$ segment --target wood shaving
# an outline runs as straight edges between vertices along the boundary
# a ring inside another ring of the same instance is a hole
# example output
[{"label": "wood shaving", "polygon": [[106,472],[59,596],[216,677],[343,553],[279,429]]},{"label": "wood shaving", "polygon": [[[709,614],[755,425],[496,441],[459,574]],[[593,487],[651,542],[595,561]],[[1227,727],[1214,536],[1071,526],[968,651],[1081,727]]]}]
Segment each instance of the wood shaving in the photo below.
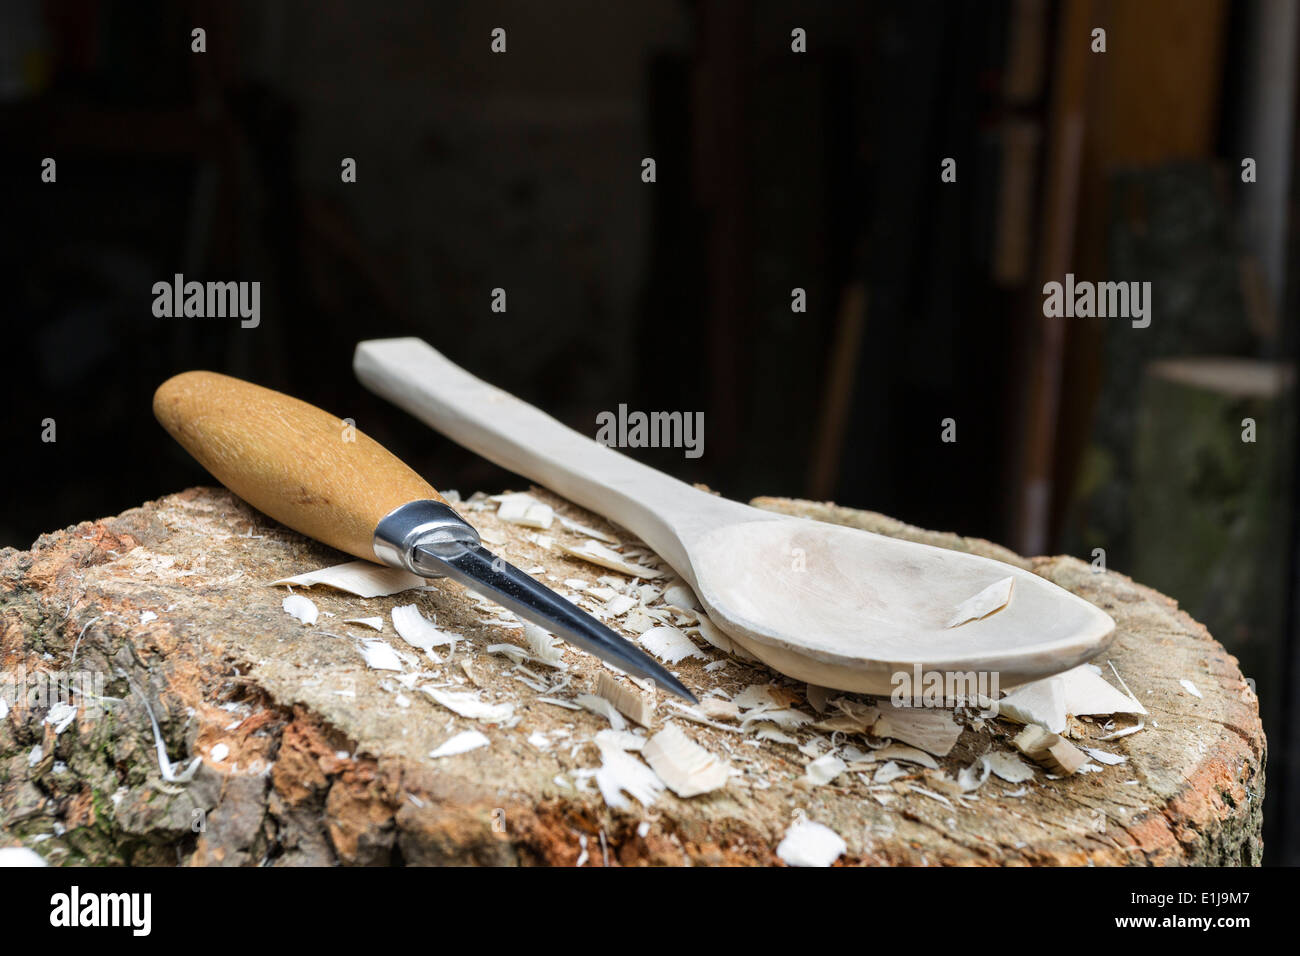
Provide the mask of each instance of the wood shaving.
[{"label": "wood shaving", "polygon": [[603,670],[597,675],[596,694],[608,700],[620,712],[635,723],[649,728],[653,723],[655,707],[654,697],[652,693],[633,688],[620,682]]},{"label": "wood shaving", "polygon": [[663,625],[651,628],[640,635],[638,639],[640,644],[649,652],[666,663],[674,664],[691,657],[703,658],[707,656],[680,630],[675,627]]},{"label": "wood shaving", "polygon": [[872,780],[874,784],[886,784],[900,778],[908,776],[912,771],[902,768],[895,762],[891,760],[885,763],[875,770]]},{"label": "wood shaving", "polygon": [[993,583],[958,605],[951,619],[947,622],[946,627],[953,628],[974,620],[982,619],[1005,607],[1010,601],[1014,585],[1014,578],[1009,576]]},{"label": "wood shaving", "polygon": [[700,616],[692,629],[698,632],[700,637],[713,647],[726,653],[737,654],[738,648],[723,632],[704,616]]},{"label": "wood shaving", "polygon": [[817,758],[806,765],[803,779],[811,785],[818,786],[829,784],[847,769],[847,764],[832,752]]},{"label": "wood shaving", "polygon": [[811,722],[812,718],[808,715],[792,709],[764,709],[758,708],[747,712],[744,716],[741,723],[742,729],[747,729],[752,725],[759,723],[773,724],[787,730],[797,729]]},{"label": "wood shaving", "polygon": [[443,691],[431,686],[419,688],[438,703],[457,714],[467,718],[481,720],[488,723],[506,723],[513,715],[513,705],[509,703],[491,704],[483,701],[474,693],[460,693]]},{"label": "wood shaving", "polygon": [[1180,684],[1186,692],[1198,698],[1203,699],[1203,694],[1190,679],[1179,679]]},{"label": "wood shaving", "polygon": [[282,606],[284,612],[294,617],[307,626],[313,625],[318,621],[319,611],[316,605],[309,599],[301,595],[291,594],[283,599]]},{"label": "wood shaving", "polygon": [[984,755],[981,759],[996,777],[1013,784],[1026,782],[1034,778],[1035,772],[1033,767],[1025,763],[1015,754],[1001,752]]},{"label": "wood shaving", "polygon": [[878,749],[873,753],[875,760],[901,761],[913,763],[932,769],[938,769],[939,765],[932,756],[922,750],[899,743],[893,743]]},{"label": "wood shaving", "polygon": [[623,796],[625,792],[646,807],[651,806],[663,792],[665,785],[658,775],[634,756],[615,746],[600,747],[602,766],[595,772],[594,779],[607,805],[612,809],[621,810],[632,809],[629,801]]},{"label": "wood shaving", "polygon": [[376,631],[382,631],[384,622],[382,617],[377,616],[373,617],[344,619],[343,623],[347,623],[360,625],[372,628]]},{"label": "wood shaving", "polygon": [[828,867],[847,851],[847,845],[841,837],[825,825],[800,817],[787,830],[776,850],[778,857],[791,867]]},{"label": "wood shaving", "polygon": [[807,684],[805,691],[805,696],[809,704],[817,713],[822,714],[828,710],[830,695],[834,692],[827,688],[812,684]]},{"label": "wood shaving", "polygon": [[477,730],[468,730],[455,735],[428,754],[430,758],[439,758],[461,754],[477,749],[488,746],[490,742],[486,736]]},{"label": "wood shaving", "polygon": [[780,730],[775,724],[767,723],[757,724],[755,735],[760,742],[764,740],[794,746],[798,746],[798,740]]},{"label": "wood shaving", "polygon": [[570,701],[548,696],[540,696],[535,699],[540,702],[570,710],[577,711],[583,709],[580,705]]},{"label": "wood shaving", "polygon": [[612,729],[603,729],[595,735],[594,742],[599,749],[613,748],[625,751],[641,751],[648,739],[644,736],[628,731],[620,731]]},{"label": "wood shaving", "polygon": [[663,593],[664,604],[683,609],[700,610],[701,606],[692,589],[683,583],[677,583],[667,588]]},{"label": "wood shaving", "polygon": [[540,662],[556,668],[563,668],[563,642],[539,626],[530,622],[523,622],[523,628],[526,640],[534,658]]},{"label": "wood shaving", "polygon": [[425,587],[429,584],[425,579],[403,569],[393,568],[362,560],[358,560],[305,573],[272,582],[272,586],[282,585],[308,587],[324,585],[364,598],[387,596],[408,590]]},{"label": "wood shaving", "polygon": [[1103,742],[1122,738],[1136,733],[1144,729],[1145,725],[1145,721],[1139,720],[1136,725],[1118,730],[1112,732],[1102,736],[1094,738],[1096,741]]},{"label": "wood shaving", "polygon": [[497,519],[510,523],[541,530],[549,530],[554,518],[554,513],[550,505],[540,502],[528,494],[519,493],[501,496],[497,512]]},{"label": "wood shaving", "polygon": [[364,642],[360,650],[369,668],[378,670],[403,671],[402,663],[394,649],[386,641],[375,639]]},{"label": "wood shaving", "polygon": [[1117,689],[1101,677],[1100,669],[1090,664],[1084,664],[1063,673],[1053,678],[1062,682],[1064,689],[1064,701],[1066,713],[1071,716],[1089,716],[1119,714],[1147,714],[1145,707],[1129,695]]},{"label": "wood shaving", "polygon": [[875,736],[888,738],[910,744],[936,756],[945,756],[953,749],[963,729],[954,721],[951,711],[928,708],[909,708],[889,707],[882,709],[880,716],[872,726],[872,732]]},{"label": "wood shaving", "polygon": [[992,770],[991,765],[981,758],[959,771],[956,780],[957,785],[962,793],[970,793],[976,791],[988,778]]},{"label": "wood shaving", "polygon": [[561,543],[557,546],[565,554],[636,578],[651,579],[662,576],[663,572],[657,569],[632,563],[616,552],[594,540],[588,540],[576,547]]},{"label": "wood shaving", "polygon": [[432,647],[453,644],[459,639],[459,635],[441,631],[431,622],[423,616],[415,605],[407,605],[393,608],[391,612],[392,623],[399,636],[409,645],[423,651],[438,660],[432,651]]},{"label": "wood shaving", "polygon": [[677,725],[670,723],[648,741],[643,751],[646,759],[659,777],[677,796],[685,798],[713,791],[726,785],[731,772],[727,764],[687,737]]},{"label": "wood shaving", "polygon": [[1080,749],[1093,759],[1102,764],[1109,765],[1118,765],[1126,762],[1128,758],[1124,755],[1116,754],[1096,748],[1081,746]]},{"label": "wood shaving", "polygon": [[706,716],[714,719],[729,720],[738,720],[740,716],[740,707],[733,701],[724,700],[714,697],[706,697],[699,702],[699,711]]},{"label": "wood shaving", "polygon": [[604,606],[606,613],[613,617],[619,617],[636,607],[637,603],[635,599],[627,595],[616,594],[607,599]]},{"label": "wood shaving", "polygon": [[621,542],[612,536],[561,515],[556,515],[557,519],[563,528],[576,534],[599,540],[608,544],[617,545]]},{"label": "wood shaving", "polygon": [[997,715],[1020,724],[1038,724],[1057,734],[1065,730],[1067,722],[1063,684],[1056,676],[1023,685],[1015,689],[1004,698],[996,702]]},{"label": "wood shaving", "polygon": [[615,730],[623,730],[627,727],[623,717],[608,699],[594,694],[585,693],[577,696],[574,701],[583,708],[596,715],[605,717]]}]

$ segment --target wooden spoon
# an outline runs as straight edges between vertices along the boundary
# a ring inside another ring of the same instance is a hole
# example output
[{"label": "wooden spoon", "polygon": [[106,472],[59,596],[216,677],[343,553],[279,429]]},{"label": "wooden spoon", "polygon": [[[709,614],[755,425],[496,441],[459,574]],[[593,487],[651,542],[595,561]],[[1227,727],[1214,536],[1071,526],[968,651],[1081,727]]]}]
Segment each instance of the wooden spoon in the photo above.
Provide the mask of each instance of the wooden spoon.
[{"label": "wooden spoon", "polygon": [[[356,351],[353,369],[366,386],[469,449],[629,529],[649,545],[691,585],[715,625],[748,652],[786,675],[830,688],[889,695],[905,676],[979,674],[1005,688],[1069,669],[1100,652],[1113,636],[1114,621],[1097,607],[1034,574],[994,560],[825,523],[767,512],[701,491],[573,431],[537,409],[462,370],[419,338],[362,341]],[[1010,601],[979,619],[949,627],[960,605],[1010,577]]]}]

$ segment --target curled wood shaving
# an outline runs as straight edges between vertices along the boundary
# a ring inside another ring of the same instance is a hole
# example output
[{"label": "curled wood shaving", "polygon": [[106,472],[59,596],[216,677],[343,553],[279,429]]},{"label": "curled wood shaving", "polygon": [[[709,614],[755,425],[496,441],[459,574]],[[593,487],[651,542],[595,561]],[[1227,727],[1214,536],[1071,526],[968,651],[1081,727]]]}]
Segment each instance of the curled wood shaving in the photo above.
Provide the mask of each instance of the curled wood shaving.
[{"label": "curled wood shaving", "polygon": [[412,589],[425,587],[429,584],[425,579],[403,569],[393,568],[367,561],[359,560],[304,573],[272,582],[272,587],[281,585],[309,587],[322,584],[363,598],[386,596]]},{"label": "curled wood shaving", "polygon": [[637,578],[650,579],[662,576],[663,572],[654,568],[632,563],[616,552],[594,540],[588,540],[578,547],[562,544],[557,545],[564,554]]},{"label": "curled wood shaving", "polygon": [[582,536],[593,538],[608,544],[618,545],[619,541],[614,537],[603,532],[572,520],[562,515],[556,515],[558,520],[562,527],[569,531]]},{"label": "curled wood shaving", "polygon": [[919,749],[898,743],[892,743],[874,751],[873,755],[876,760],[903,761],[918,764],[931,769],[938,769],[938,763],[930,755]]},{"label": "curled wood shaving", "polygon": [[431,686],[419,688],[438,703],[463,717],[481,720],[488,723],[505,723],[513,716],[513,705],[509,703],[491,704],[480,700],[477,694],[451,692],[443,691]]}]

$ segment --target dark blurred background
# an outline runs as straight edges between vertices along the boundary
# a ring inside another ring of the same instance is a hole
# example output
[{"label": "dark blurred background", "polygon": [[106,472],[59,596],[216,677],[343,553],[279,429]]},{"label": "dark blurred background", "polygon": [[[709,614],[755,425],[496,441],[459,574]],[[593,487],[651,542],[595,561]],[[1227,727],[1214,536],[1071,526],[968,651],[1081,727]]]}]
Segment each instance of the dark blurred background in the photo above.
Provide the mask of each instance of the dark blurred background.
[{"label": "dark blurred background", "polygon": [[[170,374],[198,366],[256,380],[350,417],[439,485],[469,492],[524,484],[438,437],[360,388],[349,368],[359,338],[412,334],[589,435],[602,409],[704,411],[704,456],[644,449],[636,457],[739,499],[765,494],[826,498],[1039,553],[1069,551],[1172,594],[1224,643],[1258,684],[1270,742],[1266,846],[1272,862],[1300,862],[1300,742],[1294,420],[1297,5],[1287,0],[1002,0],[998,2],[562,2],[5,0],[0,22],[0,171],[3,175],[5,458],[0,546],[27,547],[38,534],[210,480],[154,423],[151,392]],[[1152,282],[1152,321],[1044,319],[1042,285],[1070,271],[1080,279]],[[181,272],[187,279],[261,281],[261,321],[154,318],[152,285]],[[56,158],[57,182],[41,182],[42,158]],[[492,289],[507,290],[507,312],[491,311]],[[489,49],[495,27],[506,29],[507,53]],[[956,182],[941,182],[941,161],[956,158]],[[356,159],[356,183],[340,180],[343,158]],[[642,158],[656,159],[656,182],[642,182]],[[205,29],[206,53],[192,52],[192,28]],[[1256,420],[1256,442],[1239,440],[1245,417]],[[55,419],[58,442],[41,441],[44,419]],[[955,419],[957,442],[940,441],[945,418]],[[1094,28],[1106,30],[1106,52],[1092,52]],[[806,312],[791,311],[794,288],[806,291]],[[806,31],[806,53],[791,50],[794,29]],[[1242,159],[1254,159],[1255,182],[1243,182]]]}]

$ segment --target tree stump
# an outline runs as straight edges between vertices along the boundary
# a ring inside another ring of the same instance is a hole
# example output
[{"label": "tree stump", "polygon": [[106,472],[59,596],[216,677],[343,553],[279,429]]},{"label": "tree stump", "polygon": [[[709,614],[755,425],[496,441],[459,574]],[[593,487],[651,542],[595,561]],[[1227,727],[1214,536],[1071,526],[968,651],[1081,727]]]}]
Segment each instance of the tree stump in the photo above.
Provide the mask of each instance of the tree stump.
[{"label": "tree stump", "polygon": [[[1101,745],[1128,759],[1101,771],[1013,786],[991,778],[971,795],[947,797],[937,784],[992,750],[1005,750],[1018,727],[1003,720],[969,720],[950,755],[882,788],[854,772],[817,787],[803,779],[809,757],[795,746],[689,721],[661,697],[651,733],[672,722],[739,771],[720,791],[683,799],[666,790],[651,806],[611,810],[589,778],[602,759],[591,740],[607,718],[547,704],[531,685],[569,681],[551,697],[591,691],[603,664],[566,648],[562,673],[517,663],[487,647],[521,640],[450,581],[388,597],[364,599],[319,587],[306,592],[323,614],[308,627],[281,609],[286,590],[268,582],[347,559],[266,519],[223,490],[197,487],[109,518],[45,535],[27,552],[0,551],[0,664],[12,692],[0,724],[0,845],[27,844],[52,863],[229,865],[366,864],[777,864],[776,847],[792,821],[804,816],[834,829],[848,845],[840,864],[1232,864],[1258,864],[1265,746],[1255,697],[1231,656],[1170,600],[1116,573],[1100,573],[1071,557],[1024,559],[986,542],[915,529],[879,515],[808,502],[760,498],[763,507],[987,555],[1027,567],[1107,609],[1119,628],[1108,658],[1150,712],[1144,731]],[[554,544],[583,538],[558,522],[543,533],[504,523],[478,495],[467,514],[506,558],[560,589],[612,573],[561,554]],[[394,672],[368,669],[359,649],[365,636],[410,650],[392,631],[391,608],[412,603],[439,626],[464,635],[449,662],[417,661],[425,676],[408,688]],[[794,708],[812,712],[803,685],[705,646],[706,656],[674,665],[689,687],[735,692],[768,682]],[[514,705],[514,726],[486,726],[454,714],[417,689],[427,682]],[[75,709],[30,689],[41,675],[90,678],[106,701],[74,697]],[[556,512],[634,546],[630,535],[544,491],[533,491]],[[455,757],[428,756],[455,733],[481,729],[490,745]],[[175,773],[163,780],[150,713]],[[369,615],[386,618],[382,633],[344,622]],[[25,673],[25,695],[16,699],[11,688]]]}]

